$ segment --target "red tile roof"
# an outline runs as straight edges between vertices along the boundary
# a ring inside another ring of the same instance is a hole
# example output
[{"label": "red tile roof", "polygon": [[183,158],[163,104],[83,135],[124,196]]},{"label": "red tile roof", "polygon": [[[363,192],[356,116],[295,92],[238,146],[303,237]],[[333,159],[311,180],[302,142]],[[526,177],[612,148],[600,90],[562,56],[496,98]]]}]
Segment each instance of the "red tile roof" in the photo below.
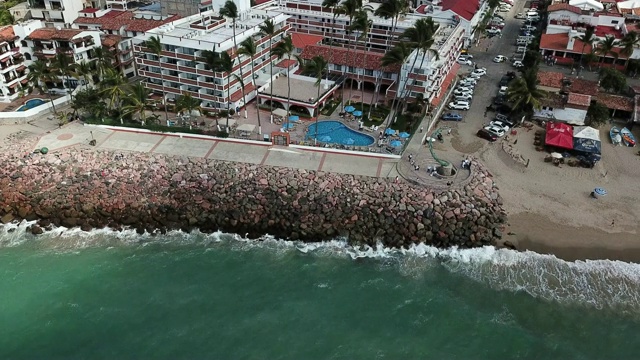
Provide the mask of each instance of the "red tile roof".
[{"label": "red tile roof", "polygon": [[480,0],[442,0],[442,10],[445,11],[450,10],[459,16],[469,21],[471,20],[480,7]]},{"label": "red tile roof", "polygon": [[32,40],[64,40],[68,41],[85,30],[71,29],[61,29],[59,30],[55,28],[41,28],[34,31],[26,38]]},{"label": "red tile roof", "polygon": [[122,40],[122,37],[118,35],[108,34],[106,35],[101,35],[101,40],[102,46],[109,48],[114,47]]},{"label": "red tile roof", "polygon": [[556,88],[561,89],[563,85],[562,81],[565,76],[564,74],[556,72],[540,71],[537,73],[538,85],[552,88]]},{"label": "red tile roof", "polygon": [[597,95],[596,101],[610,109],[620,110],[622,111],[633,112],[634,108],[634,99],[632,98],[616,95],[606,94],[602,93]]},{"label": "red tile roof", "polygon": [[13,27],[12,25],[8,25],[1,28],[0,29],[0,42],[5,42],[14,40],[18,37],[14,34]]},{"label": "red tile roof", "polygon": [[569,91],[573,93],[593,96],[597,95],[599,91],[598,87],[598,83],[596,81],[581,79],[571,79],[572,82],[570,86]]},{"label": "red tile roof", "polygon": [[419,6],[415,9],[415,12],[422,14],[426,14],[428,5],[424,4],[423,4]]},{"label": "red tile roof", "polygon": [[556,109],[562,109],[564,106],[564,101],[562,95],[558,93],[554,93],[550,92],[552,93],[548,93],[545,97],[540,100],[541,105],[543,106],[550,107]]},{"label": "red tile roof", "polygon": [[86,8],[78,12],[81,13],[94,13],[100,10],[96,8]]},{"label": "red tile roof", "polygon": [[[238,90],[230,95],[230,102],[235,102],[241,99],[242,99],[242,89],[238,89]],[[245,84],[244,88],[244,92],[246,96],[247,95],[252,91],[256,89],[251,81],[249,84]]]},{"label": "red tile roof", "polygon": [[562,3],[558,4],[548,5],[547,11],[550,13],[556,11],[566,10],[575,13],[579,15],[582,13],[579,7],[570,5],[566,3]]},{"label": "red tile roof", "polygon": [[382,67],[381,62],[380,62],[384,54],[370,52],[366,52],[362,50],[354,50],[349,51],[345,48],[335,47],[329,48],[329,46],[321,45],[307,45],[300,56],[306,60],[311,59],[315,56],[322,56],[331,64],[351,66],[358,68],[363,68],[371,70],[376,70],[381,69],[390,72],[396,72],[400,69],[400,65],[388,67]]},{"label": "red tile roof", "polygon": [[297,61],[292,59],[284,59],[275,65],[276,67],[285,68],[285,69],[292,66],[297,63]]},{"label": "red tile roof", "polygon": [[590,105],[591,101],[591,97],[590,95],[586,95],[571,93],[569,93],[568,97],[567,104],[569,104],[588,107]]},{"label": "red tile roof", "polygon": [[308,45],[315,45],[321,42],[324,37],[320,35],[305,34],[292,32],[294,33],[290,33],[292,37],[292,41],[295,48],[304,49]]},{"label": "red tile roof", "polygon": [[95,18],[79,17],[74,22],[75,24],[92,25],[100,26],[101,30],[117,31],[123,28],[128,31],[137,32],[145,32],[180,18],[180,15],[173,15],[163,20],[158,20],[135,18],[135,14],[131,11],[122,11],[112,10],[100,17]]}]

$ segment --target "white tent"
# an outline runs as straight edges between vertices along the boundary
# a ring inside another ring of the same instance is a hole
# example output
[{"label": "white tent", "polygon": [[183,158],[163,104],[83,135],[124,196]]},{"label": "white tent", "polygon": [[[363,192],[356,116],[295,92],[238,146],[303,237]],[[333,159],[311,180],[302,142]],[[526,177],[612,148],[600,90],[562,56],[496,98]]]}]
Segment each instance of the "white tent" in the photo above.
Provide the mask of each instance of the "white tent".
[{"label": "white tent", "polygon": [[581,9],[582,10],[591,10],[600,11],[604,9],[604,6],[599,1],[593,0],[570,0],[569,5],[575,6]]},{"label": "white tent", "polygon": [[575,126],[573,130],[573,137],[575,138],[579,138],[588,139],[596,141],[600,141],[599,130],[593,128],[588,126]]},{"label": "white tent", "polygon": [[273,115],[276,116],[283,117],[283,118],[287,116],[287,111],[283,109],[278,108],[278,109],[273,110]]},{"label": "white tent", "polygon": [[573,134],[573,149],[584,153],[601,154],[601,143],[599,134],[598,130],[591,127],[585,126],[575,126]]},{"label": "white tent", "polygon": [[238,131],[253,132],[256,126],[252,124],[241,124],[243,125],[239,125],[237,128]]}]

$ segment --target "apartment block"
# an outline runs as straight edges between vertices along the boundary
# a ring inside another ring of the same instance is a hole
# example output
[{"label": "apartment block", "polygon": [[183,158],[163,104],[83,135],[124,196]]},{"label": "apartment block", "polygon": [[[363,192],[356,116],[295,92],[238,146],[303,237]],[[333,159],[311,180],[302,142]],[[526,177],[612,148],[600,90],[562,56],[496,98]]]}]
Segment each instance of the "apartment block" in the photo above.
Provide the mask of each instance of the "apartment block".
[{"label": "apartment block", "polygon": [[15,99],[19,96],[20,91],[28,86],[28,81],[26,77],[28,73],[24,55],[21,51],[20,44],[20,39],[13,30],[13,26],[10,25],[0,28],[0,101],[5,102],[9,102]]},{"label": "apartment block", "polygon": [[[255,72],[252,73],[251,59],[247,56],[240,56],[240,62],[235,60],[232,74],[214,71],[210,67],[203,56],[203,51],[212,51],[218,55],[224,52],[232,54],[234,46],[234,31],[232,21],[221,16],[215,11],[209,11],[176,20],[146,32],[134,39],[135,60],[138,68],[138,74],[146,79],[146,86],[156,92],[161,93],[163,89],[168,99],[188,94],[202,101],[200,106],[211,111],[218,111],[243,106],[241,84],[238,78],[242,69],[244,88],[248,102],[256,97],[256,88],[271,82],[269,71],[269,64],[277,59],[270,55],[269,38],[260,34],[259,25],[268,19],[272,20],[280,32],[273,40],[274,44],[281,40],[288,29],[286,24],[287,16],[279,12],[253,9],[247,6],[235,23],[236,40],[238,44],[250,37],[257,43],[258,53],[253,60]],[[162,44],[162,52],[159,57],[154,54],[143,44],[152,37],[158,37]]]},{"label": "apartment block", "polygon": [[32,0],[30,7],[31,18],[37,20],[43,21],[46,27],[58,27],[63,28],[69,25],[78,17],[78,13],[84,8],[84,0]]}]

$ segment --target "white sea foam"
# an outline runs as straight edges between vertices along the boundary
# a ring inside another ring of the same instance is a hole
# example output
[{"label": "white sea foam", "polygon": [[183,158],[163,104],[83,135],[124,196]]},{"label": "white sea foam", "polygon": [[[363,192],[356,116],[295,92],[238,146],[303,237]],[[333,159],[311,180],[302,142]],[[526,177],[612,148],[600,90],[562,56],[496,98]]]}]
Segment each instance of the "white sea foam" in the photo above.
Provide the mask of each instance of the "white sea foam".
[{"label": "white sea foam", "polygon": [[604,260],[567,262],[554,256],[489,247],[470,249],[439,249],[425,245],[415,245],[407,249],[391,249],[381,245],[357,247],[350,246],[344,238],[318,243],[308,243],[285,241],[266,235],[257,240],[248,239],[236,234],[215,233],[205,234],[196,231],[188,234],[180,231],[171,231],[164,235],[138,234],[133,230],[125,230],[121,232],[105,229],[83,232],[78,229],[57,228],[37,237],[28,234],[26,230],[31,223],[0,225],[0,247],[15,247],[30,241],[42,248],[64,251],[75,251],[83,248],[101,246],[108,248],[112,246],[144,246],[148,244],[197,245],[208,249],[218,246],[227,246],[236,251],[250,251],[257,248],[265,249],[279,256],[288,256],[296,252],[300,256],[337,257],[359,261],[369,259],[396,266],[403,275],[419,278],[428,272],[432,267],[439,266],[451,272],[468,278],[495,289],[526,293],[534,297],[565,304],[580,304],[601,309],[605,308],[636,314],[640,314],[640,264]]}]

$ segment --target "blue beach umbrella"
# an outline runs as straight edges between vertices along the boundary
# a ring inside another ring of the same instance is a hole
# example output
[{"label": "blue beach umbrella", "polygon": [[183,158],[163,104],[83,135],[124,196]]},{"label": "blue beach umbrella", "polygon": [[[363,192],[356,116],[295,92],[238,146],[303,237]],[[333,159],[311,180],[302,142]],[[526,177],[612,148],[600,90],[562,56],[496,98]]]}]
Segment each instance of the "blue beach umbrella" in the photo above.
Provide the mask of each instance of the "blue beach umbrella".
[{"label": "blue beach umbrella", "polygon": [[348,105],[350,106],[347,106],[343,109],[347,112],[350,113],[354,111],[355,111],[355,107]]},{"label": "blue beach umbrella", "polygon": [[283,124],[283,129],[284,127],[286,131],[287,130],[292,128],[296,125],[292,123],[285,123],[287,124]]},{"label": "blue beach umbrella", "polygon": [[398,140],[395,140],[390,142],[390,146],[394,147],[398,147],[402,146],[402,142]]},{"label": "blue beach umbrella", "polygon": [[600,196],[604,196],[608,194],[607,193],[606,189],[599,187],[598,187],[594,189],[594,193],[595,193]]},{"label": "blue beach umbrella", "polygon": [[402,138],[409,138],[410,136],[410,134],[406,132],[402,132],[398,135]]},{"label": "blue beach umbrella", "polygon": [[326,135],[321,137],[320,136],[319,141],[325,142],[329,142],[333,139],[329,136]]},{"label": "blue beach umbrella", "polygon": [[343,142],[347,145],[351,145],[355,143],[355,140],[351,138],[348,138]]},{"label": "blue beach umbrella", "polygon": [[395,135],[395,133],[396,131],[392,129],[388,128],[385,130],[385,134],[390,135]]},{"label": "blue beach umbrella", "polygon": [[354,111],[353,110],[353,115],[356,117],[361,117],[363,115],[362,111],[358,110]]},{"label": "blue beach umbrella", "polygon": [[295,122],[299,121],[299,116],[295,115],[291,115],[290,117],[289,115],[289,121]]}]

